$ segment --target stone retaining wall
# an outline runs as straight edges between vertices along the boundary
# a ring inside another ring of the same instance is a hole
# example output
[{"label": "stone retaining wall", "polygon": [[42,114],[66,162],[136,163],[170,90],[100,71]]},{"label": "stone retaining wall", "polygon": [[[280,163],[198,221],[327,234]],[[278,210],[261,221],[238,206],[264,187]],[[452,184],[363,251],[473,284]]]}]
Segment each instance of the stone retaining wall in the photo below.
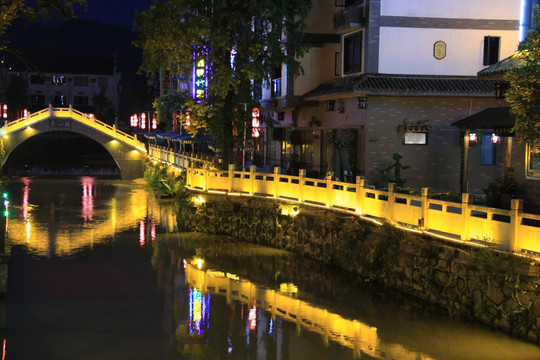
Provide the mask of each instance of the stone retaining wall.
[{"label": "stone retaining wall", "polygon": [[258,198],[229,198],[205,195],[206,202],[199,205],[188,201],[180,203],[178,210],[180,228],[208,233],[228,235],[233,239],[289,250],[356,273],[365,278],[405,292],[445,308],[450,315],[474,319],[535,342],[540,343],[540,286],[539,265],[527,259],[496,252],[489,248],[477,248],[446,243],[423,235],[404,231],[387,224],[380,226],[351,214],[314,207],[294,205]]}]

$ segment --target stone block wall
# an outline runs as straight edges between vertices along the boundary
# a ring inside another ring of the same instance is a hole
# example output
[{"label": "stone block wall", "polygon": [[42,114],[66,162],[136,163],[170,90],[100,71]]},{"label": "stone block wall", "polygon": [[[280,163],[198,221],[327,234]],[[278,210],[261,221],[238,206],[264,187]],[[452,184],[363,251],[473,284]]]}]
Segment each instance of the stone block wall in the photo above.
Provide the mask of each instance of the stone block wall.
[{"label": "stone block wall", "polygon": [[179,203],[179,229],[226,235],[237,241],[250,242],[287,250],[348,270],[364,278],[407,293],[446,309],[450,315],[474,319],[535,342],[540,343],[540,266],[527,259],[514,257],[506,253],[499,253],[490,248],[477,248],[445,243],[423,235],[410,233],[387,224],[380,226],[352,214],[312,207],[287,204],[278,201],[255,198],[230,198],[206,196],[206,202],[198,205],[188,201]]}]

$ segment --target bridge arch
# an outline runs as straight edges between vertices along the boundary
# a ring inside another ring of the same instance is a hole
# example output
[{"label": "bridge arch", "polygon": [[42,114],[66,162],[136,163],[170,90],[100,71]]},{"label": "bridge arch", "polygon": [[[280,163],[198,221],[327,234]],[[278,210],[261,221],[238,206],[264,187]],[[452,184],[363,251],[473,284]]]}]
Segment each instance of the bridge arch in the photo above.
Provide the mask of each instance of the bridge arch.
[{"label": "bridge arch", "polygon": [[119,169],[121,179],[133,179],[143,176],[142,162],[146,157],[146,147],[134,137],[116,129],[111,126],[71,108],[54,108],[51,107],[9,123],[0,129],[6,155],[2,161],[3,166],[14,150],[26,141],[38,135],[53,132],[71,132],[93,140],[99,144],[109,153]]}]

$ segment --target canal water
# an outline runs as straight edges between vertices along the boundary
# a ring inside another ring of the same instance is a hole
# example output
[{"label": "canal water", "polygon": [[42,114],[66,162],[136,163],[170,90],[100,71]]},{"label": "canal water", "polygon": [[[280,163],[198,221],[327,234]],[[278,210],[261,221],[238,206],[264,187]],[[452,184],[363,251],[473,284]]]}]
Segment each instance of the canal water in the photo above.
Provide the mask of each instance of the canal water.
[{"label": "canal water", "polygon": [[448,318],[439,310],[341,271],[278,250],[234,242],[227,238],[202,234],[179,232],[174,203],[170,200],[159,200],[139,182],[103,181],[88,177],[68,180],[43,180],[24,178],[13,181],[9,186],[8,238],[11,250],[9,265],[7,304],[7,324],[2,359],[115,359],[390,359],[540,359],[540,347],[511,337],[480,325]]}]

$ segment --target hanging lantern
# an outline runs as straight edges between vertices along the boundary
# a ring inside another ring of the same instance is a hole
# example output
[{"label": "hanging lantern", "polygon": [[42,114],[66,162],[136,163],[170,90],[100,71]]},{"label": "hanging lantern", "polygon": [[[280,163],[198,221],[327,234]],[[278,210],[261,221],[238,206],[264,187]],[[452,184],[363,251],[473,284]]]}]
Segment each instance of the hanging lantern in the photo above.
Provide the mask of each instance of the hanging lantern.
[{"label": "hanging lantern", "polygon": [[140,127],[141,129],[145,129],[146,127],[146,115],[145,113],[141,113]]},{"label": "hanging lantern", "polygon": [[477,143],[478,139],[477,133],[469,133],[469,142],[472,143]]},{"label": "hanging lantern", "polygon": [[153,130],[157,129],[157,120],[155,112],[152,117],[152,128]]},{"label": "hanging lantern", "polygon": [[259,129],[260,123],[259,119],[260,113],[260,112],[258,108],[254,108],[252,112],[252,137],[257,138],[260,136],[260,127]]},{"label": "hanging lantern", "polygon": [[495,144],[498,143],[500,143],[501,139],[500,136],[499,136],[494,133],[493,133],[491,137],[491,142]]}]

